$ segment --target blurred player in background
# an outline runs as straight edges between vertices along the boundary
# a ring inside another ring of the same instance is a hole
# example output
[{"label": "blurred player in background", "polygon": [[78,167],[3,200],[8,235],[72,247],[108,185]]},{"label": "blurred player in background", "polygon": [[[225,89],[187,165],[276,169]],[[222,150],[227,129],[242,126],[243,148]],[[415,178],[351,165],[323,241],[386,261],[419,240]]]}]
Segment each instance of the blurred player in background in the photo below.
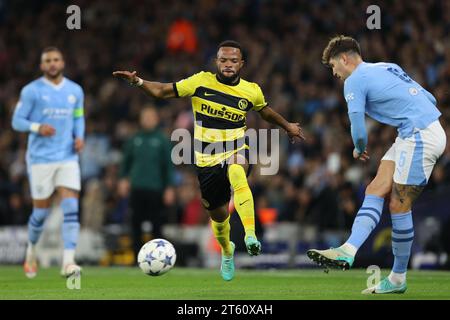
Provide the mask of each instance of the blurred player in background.
[{"label": "blurred player in background", "polygon": [[333,75],[344,81],[344,94],[348,107],[348,112],[351,124],[351,133],[354,145],[353,158],[365,161],[369,158],[367,150],[367,134],[365,126],[365,114],[377,121],[397,128],[398,136],[394,143],[381,160],[376,176],[367,187],[364,201],[354,221],[350,238],[340,248],[325,250],[308,250],[308,257],[322,265],[347,269],[352,266],[356,252],[368,237],[380,220],[385,197],[390,194],[389,208],[391,213],[392,227],[392,248],[394,256],[394,264],[390,275],[375,286],[364,290],[363,293],[404,293],[407,287],[406,280],[406,273],[414,235],[412,215],[412,205],[426,185],[434,166],[446,147],[446,135],[438,119],[441,114],[436,107],[436,100],[433,95],[412,79],[397,64],[381,62],[377,63],[367,63],[362,60],[360,46],[354,38],[339,36],[330,40],[323,53],[322,62],[332,69]]},{"label": "blurred player in background", "polygon": [[[136,72],[116,71],[113,75],[126,80],[130,83],[141,88],[148,95],[157,98],[192,97],[192,105],[195,118],[195,127],[194,138],[201,147],[195,150],[195,162],[202,195],[202,202],[210,216],[214,234],[222,249],[221,275],[224,280],[229,281],[234,277],[234,243],[230,241],[230,230],[228,206],[231,196],[230,185],[234,192],[234,204],[244,227],[246,248],[250,255],[259,255],[262,247],[255,234],[255,217],[253,197],[247,181],[247,174],[249,173],[248,146],[244,138],[246,128],[245,121],[247,112],[251,110],[257,111],[263,119],[284,128],[292,141],[296,138],[303,138],[302,130],[298,123],[290,123],[268,106],[259,85],[240,79],[240,71],[244,64],[244,55],[240,43],[233,41],[224,41],[219,45],[216,59],[217,73],[201,72],[175,83],[164,83],[145,81],[137,76]],[[212,146],[223,146],[219,152],[205,152]]]},{"label": "blurred player in background", "polygon": [[79,232],[79,205],[78,200],[80,188],[80,173],[78,153],[83,149],[83,143],[85,127],[83,106],[84,94],[82,89],[79,85],[63,76],[64,64],[63,55],[57,47],[48,47],[42,51],[40,66],[43,76],[25,86],[22,91],[12,119],[12,125],[15,130],[29,133],[26,159],[33,205],[33,211],[29,219],[28,226],[29,239],[24,266],[25,275],[30,278],[35,277],[37,273],[36,245],[43,230],[44,222],[49,213],[52,202],[52,196],[56,189],[61,201],[60,205],[64,216],[62,228],[62,235],[64,246],[61,274],[65,276],[80,272],[81,268],[75,263],[74,258]]}]

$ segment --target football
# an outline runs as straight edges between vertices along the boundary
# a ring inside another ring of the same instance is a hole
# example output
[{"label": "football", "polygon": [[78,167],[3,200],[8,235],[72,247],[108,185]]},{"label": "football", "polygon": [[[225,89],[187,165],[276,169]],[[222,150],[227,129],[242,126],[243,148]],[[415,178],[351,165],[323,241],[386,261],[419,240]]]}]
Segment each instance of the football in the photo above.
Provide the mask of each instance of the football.
[{"label": "football", "polygon": [[153,239],[143,245],[138,254],[137,260],[139,266],[144,273],[151,276],[157,276],[162,275],[166,273],[171,269],[172,269],[176,261],[176,252],[174,246],[168,241],[164,239]]}]

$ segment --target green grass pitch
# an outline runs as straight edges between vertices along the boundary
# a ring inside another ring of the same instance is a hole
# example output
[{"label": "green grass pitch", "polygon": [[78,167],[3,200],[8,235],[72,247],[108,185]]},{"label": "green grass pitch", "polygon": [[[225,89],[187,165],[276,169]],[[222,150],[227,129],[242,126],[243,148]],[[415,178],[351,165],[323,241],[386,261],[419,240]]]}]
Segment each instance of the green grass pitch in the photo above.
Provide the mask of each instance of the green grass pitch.
[{"label": "green grass pitch", "polygon": [[[434,271],[408,271],[408,290],[405,294],[387,295],[361,295],[361,290],[365,288],[368,275],[363,269],[358,269],[346,271],[332,270],[327,274],[320,269],[308,270],[275,270],[271,271],[237,270],[235,279],[230,282],[222,281],[218,270],[175,268],[163,276],[153,277],[144,275],[139,268],[99,267],[84,267],[80,290],[69,290],[66,286],[66,280],[60,276],[58,268],[41,269],[35,279],[26,279],[20,266],[0,266],[0,299],[162,299],[167,300],[190,299],[245,300],[252,299],[271,300],[334,299],[366,299],[370,300],[387,299],[397,300],[412,299],[450,299],[450,272]],[[382,270],[382,276],[388,274],[389,270]]]}]

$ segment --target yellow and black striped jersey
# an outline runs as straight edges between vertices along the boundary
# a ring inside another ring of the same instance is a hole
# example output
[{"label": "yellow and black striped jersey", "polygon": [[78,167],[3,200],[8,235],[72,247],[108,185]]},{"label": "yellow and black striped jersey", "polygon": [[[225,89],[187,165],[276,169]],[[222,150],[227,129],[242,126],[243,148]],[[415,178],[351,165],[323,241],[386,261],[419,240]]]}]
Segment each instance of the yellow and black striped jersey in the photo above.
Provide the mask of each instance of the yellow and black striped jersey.
[{"label": "yellow and black striped jersey", "polygon": [[259,111],[267,106],[262,90],[257,84],[240,79],[236,85],[228,85],[219,81],[215,74],[203,71],[173,84],[174,90],[177,97],[191,97],[193,111],[195,120],[194,137],[194,148],[196,165],[200,167],[210,167],[218,164],[240,150],[249,148],[244,139],[246,127],[246,113],[251,110]]}]

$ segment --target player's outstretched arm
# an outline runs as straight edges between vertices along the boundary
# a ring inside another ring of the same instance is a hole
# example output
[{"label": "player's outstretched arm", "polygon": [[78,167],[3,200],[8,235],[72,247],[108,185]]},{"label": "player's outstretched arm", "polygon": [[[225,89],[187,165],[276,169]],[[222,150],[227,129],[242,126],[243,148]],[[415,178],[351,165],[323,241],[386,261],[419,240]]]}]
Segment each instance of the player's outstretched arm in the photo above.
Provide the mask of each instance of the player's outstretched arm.
[{"label": "player's outstretched arm", "polygon": [[131,72],[127,71],[113,71],[113,76],[120,78],[125,80],[131,84],[140,88],[148,95],[155,98],[163,99],[176,97],[175,91],[172,83],[167,83],[153,82],[144,80],[137,76],[137,72],[135,71]]},{"label": "player's outstretched arm", "polygon": [[288,135],[291,142],[294,143],[296,138],[306,140],[302,129],[299,123],[292,123],[288,122],[285,118],[271,108],[267,106],[258,112],[264,120],[270,123],[277,125],[285,130]]}]

